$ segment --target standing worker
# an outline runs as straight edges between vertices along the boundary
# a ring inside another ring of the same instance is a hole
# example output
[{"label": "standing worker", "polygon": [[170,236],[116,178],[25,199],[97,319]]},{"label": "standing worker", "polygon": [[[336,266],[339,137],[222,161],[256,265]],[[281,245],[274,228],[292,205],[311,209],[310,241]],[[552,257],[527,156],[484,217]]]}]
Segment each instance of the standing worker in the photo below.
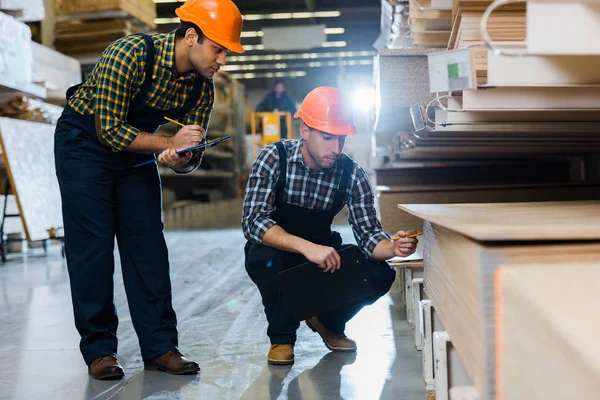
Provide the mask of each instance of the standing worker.
[{"label": "standing worker", "polygon": [[354,301],[341,308],[307,319],[306,324],[321,336],[326,346],[333,351],[356,351],[356,343],[344,335],[346,322],[366,305],[371,304],[388,292],[395,278],[395,272],[385,261],[396,256],[405,257],[415,253],[417,240],[407,237],[415,231],[398,232],[399,240],[394,241],[383,231],[374,207],[374,196],[365,171],[355,162],[342,152],[347,135],[355,135],[350,103],[336,88],[318,87],[307,95],[295,117],[303,119],[300,129],[302,140],[283,140],[266,146],[253,164],[244,198],[242,223],[245,236],[248,240],[245,248],[247,273],[260,290],[268,323],[267,333],[271,343],[268,359],[269,364],[290,364],[294,362],[294,346],[299,325],[285,305],[277,277],[278,273],[308,261],[315,263],[326,272],[333,273],[343,267],[337,249],[344,247],[339,233],[330,231],[334,217],[347,205],[349,212],[349,221],[361,252],[359,262],[369,277],[376,295],[364,300]]},{"label": "standing worker", "polygon": [[[296,111],[296,107],[294,102],[288,94],[286,93],[283,81],[277,80],[273,86],[273,90],[267,94],[263,100],[259,104],[256,109],[256,112],[288,112],[293,115]],[[287,126],[285,117],[280,117],[281,138],[288,138]]]},{"label": "standing worker", "polygon": [[[175,152],[204,142],[214,102],[214,85],[212,78],[225,63],[228,51],[244,52],[240,42],[242,16],[232,0],[189,0],[175,11],[181,21],[179,29],[165,34],[147,35],[130,35],[114,42],[107,48],[87,80],[67,92],[68,102],[56,127],[55,140],[56,169],[61,192],[65,234],[65,245],[76,327],[81,335],[80,348],[90,375],[97,379],[119,379],[125,374],[116,357],[118,319],[113,297],[114,237],[118,242],[124,283],[133,325],[136,331],[146,369],[176,374],[194,373],[199,370],[198,364],[183,357],[179,351],[176,315],[173,309],[167,247],[164,238],[161,211],[161,183],[157,166],[153,163],[136,169],[132,167],[160,152],[158,160],[178,173],[189,173],[200,166],[203,152],[195,151],[179,156]],[[165,116],[180,121],[185,125],[171,138],[154,135],[159,126],[166,123]]]}]

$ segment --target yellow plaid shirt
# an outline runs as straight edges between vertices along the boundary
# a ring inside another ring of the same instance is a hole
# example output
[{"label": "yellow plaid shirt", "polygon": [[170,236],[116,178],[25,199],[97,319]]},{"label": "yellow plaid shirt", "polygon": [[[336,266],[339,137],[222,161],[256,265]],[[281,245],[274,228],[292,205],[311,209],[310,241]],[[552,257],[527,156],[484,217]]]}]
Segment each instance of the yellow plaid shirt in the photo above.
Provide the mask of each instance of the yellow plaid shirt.
[{"label": "yellow plaid shirt", "polygon": [[[97,114],[101,125],[100,138],[115,151],[121,151],[127,148],[140,131],[126,122],[130,100],[137,95],[145,78],[146,58],[146,46],[143,38],[138,35],[130,35],[116,41],[106,48],[100,60],[84,83],[69,100],[68,105],[75,111],[84,115]],[[175,66],[175,30],[168,33],[151,35],[155,49],[152,87],[144,97],[145,103],[153,108],[164,110],[182,107],[190,94],[197,79],[203,79],[202,91],[198,103],[180,122],[186,125],[199,125],[208,131],[208,126],[214,103],[214,84],[212,80],[201,78],[194,70],[178,76]]]}]

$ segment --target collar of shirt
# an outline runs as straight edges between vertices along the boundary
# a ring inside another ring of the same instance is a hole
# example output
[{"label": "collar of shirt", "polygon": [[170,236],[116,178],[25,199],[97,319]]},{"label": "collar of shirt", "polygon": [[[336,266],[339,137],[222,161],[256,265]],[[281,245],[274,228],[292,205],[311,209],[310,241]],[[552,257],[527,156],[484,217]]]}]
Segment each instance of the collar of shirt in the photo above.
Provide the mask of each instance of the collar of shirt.
[{"label": "collar of shirt", "polygon": [[175,30],[159,36],[158,45],[156,44],[159,65],[171,71],[178,80],[188,81],[197,79],[198,75],[196,71],[192,70],[181,75],[177,74],[175,63]]},{"label": "collar of shirt", "polygon": [[292,154],[289,160],[289,163],[295,163],[300,164],[308,171],[312,174],[322,175],[328,172],[335,172],[337,169],[340,162],[339,157],[338,159],[333,167],[329,169],[321,169],[316,171],[310,169],[305,165],[302,154],[303,140],[300,139],[295,141],[295,142],[292,146]]}]

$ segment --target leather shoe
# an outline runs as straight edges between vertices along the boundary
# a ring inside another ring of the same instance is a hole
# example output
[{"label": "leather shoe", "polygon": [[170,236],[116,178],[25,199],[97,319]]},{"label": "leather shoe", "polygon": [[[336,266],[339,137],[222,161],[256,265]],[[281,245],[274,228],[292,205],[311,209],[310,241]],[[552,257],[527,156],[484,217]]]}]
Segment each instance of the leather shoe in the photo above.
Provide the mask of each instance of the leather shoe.
[{"label": "leather shoe", "polygon": [[155,371],[162,371],[171,374],[178,375],[195,373],[199,371],[200,369],[199,365],[195,362],[187,359],[177,350],[171,350],[149,361],[145,361],[144,366],[146,370]]},{"label": "leather shoe", "polygon": [[267,358],[268,364],[275,365],[289,365],[294,363],[294,346],[290,344],[273,344],[270,348]]},{"label": "leather shoe", "polygon": [[309,328],[320,335],[328,349],[332,351],[351,352],[356,351],[357,347],[356,342],[346,337],[346,334],[336,334],[327,329],[319,320],[316,316],[310,318],[305,321]]},{"label": "leather shoe", "polygon": [[101,380],[115,380],[120,379],[124,376],[124,372],[115,355],[108,355],[107,356],[103,356],[96,359],[88,366],[88,372],[94,379]]}]

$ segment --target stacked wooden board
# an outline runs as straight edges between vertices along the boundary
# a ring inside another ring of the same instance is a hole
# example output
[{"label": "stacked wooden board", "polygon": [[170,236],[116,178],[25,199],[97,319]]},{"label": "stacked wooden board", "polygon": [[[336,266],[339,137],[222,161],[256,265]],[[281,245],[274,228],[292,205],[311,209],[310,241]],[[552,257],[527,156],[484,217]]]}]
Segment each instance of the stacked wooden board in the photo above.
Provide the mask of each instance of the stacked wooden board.
[{"label": "stacked wooden board", "polygon": [[112,42],[127,35],[138,32],[148,32],[156,27],[156,6],[152,0],[60,0],[56,2],[57,22],[55,28],[55,48],[60,51],[76,58],[85,66],[84,75],[95,65],[104,49]]},{"label": "stacked wooden board", "polygon": [[[576,202],[511,203],[436,205],[400,205],[400,208],[424,220],[424,277],[425,291],[450,337],[473,382],[483,399],[495,399],[497,392],[496,382],[497,362],[497,343],[496,283],[498,270],[512,271],[528,265],[566,263],[574,264],[596,262],[600,256],[600,201],[595,201]],[[538,337],[537,333],[508,324],[510,329],[503,329],[502,343],[516,345],[521,341],[534,341]],[[527,377],[513,376],[519,384],[528,385]],[[528,398],[571,398],[573,397],[503,397],[507,399]],[[556,351],[540,344],[544,348],[537,353]],[[545,332],[549,336],[561,337],[559,332]],[[554,321],[554,328],[561,321]],[[505,384],[502,391],[509,390]],[[536,283],[542,286],[543,280]]]},{"label": "stacked wooden board", "polygon": [[597,284],[600,280],[600,264],[597,260],[593,262],[560,262],[519,265],[508,264],[500,266],[495,276],[496,330],[496,364],[497,400],[593,399],[600,391],[600,344],[597,339],[597,333],[600,326],[599,319],[595,318],[600,300]]},{"label": "stacked wooden board", "polygon": [[452,25],[451,18],[451,2],[438,0],[411,0],[410,4],[409,15],[410,27],[412,34],[412,43],[414,48],[445,48],[450,38]]}]

